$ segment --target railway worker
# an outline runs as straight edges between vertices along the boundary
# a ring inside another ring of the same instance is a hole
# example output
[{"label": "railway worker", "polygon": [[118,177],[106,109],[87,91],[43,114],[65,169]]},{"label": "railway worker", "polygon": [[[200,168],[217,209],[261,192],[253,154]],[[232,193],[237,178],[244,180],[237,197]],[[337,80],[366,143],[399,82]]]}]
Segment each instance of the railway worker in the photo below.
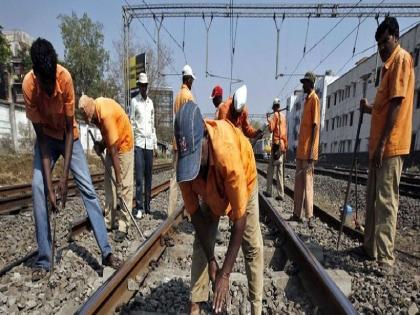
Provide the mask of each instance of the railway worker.
[{"label": "railway worker", "polygon": [[312,72],[307,72],[301,80],[306,97],[302,114],[298,139],[298,144],[296,154],[296,170],[294,190],[294,214],[288,219],[291,221],[303,222],[301,217],[303,207],[305,207],[305,214],[308,221],[308,228],[313,229],[313,177],[314,167],[313,163],[318,159],[319,131],[320,121],[320,104],[319,99],[314,89],[314,85],[316,80],[316,75]]},{"label": "railway worker", "polygon": [[[189,65],[185,65],[182,70],[182,84],[181,88],[176,97],[174,103],[174,116],[184,104],[190,101],[195,101],[194,97],[191,90],[193,82],[195,79],[192,69]],[[175,138],[173,140],[173,169],[174,171],[170,183],[169,199],[168,212],[168,217],[175,209],[178,197],[178,188],[176,178],[177,152],[177,148]]]},{"label": "railway worker", "polygon": [[230,121],[233,125],[242,130],[245,136],[249,138],[253,138],[260,139],[263,135],[263,131],[259,129],[255,129],[250,123],[248,119],[248,110],[246,106],[245,102],[237,102],[235,99],[235,94],[240,93],[238,94],[247,95],[247,89],[246,84],[237,89],[233,97],[229,97],[223,104],[219,106],[218,111],[218,119],[226,119]]},{"label": "railway worker", "polygon": [[219,107],[223,105],[223,90],[221,86],[220,85],[216,85],[213,89],[212,92],[210,99],[211,98],[214,105],[216,109],[215,114],[215,119],[219,118],[218,117]]},{"label": "railway worker", "polygon": [[[227,293],[229,295],[229,279],[240,245],[243,250],[249,289],[249,298],[252,314],[261,314],[263,287],[263,244],[259,221],[258,186],[255,160],[250,142],[229,120],[203,120],[198,106],[192,102],[187,102],[177,114],[175,120],[175,133],[178,149],[177,181],[179,182],[186,210],[190,215],[196,232],[193,248],[191,275],[191,314],[200,314],[200,302],[207,301],[209,296],[209,281],[213,283],[214,291],[213,307],[218,314],[225,305]],[[223,264],[219,267],[214,255],[215,239],[220,216],[228,215],[233,224],[227,252]]]},{"label": "railway worker", "polygon": [[38,254],[32,272],[32,280],[37,281],[43,278],[51,267],[52,251],[51,237],[46,200],[47,196],[53,211],[57,210],[57,197],[53,190],[52,179],[52,169],[61,154],[64,159],[62,175],[58,187],[59,196],[64,209],[66,202],[69,169],[71,171],[79,189],[97,241],[101,251],[103,264],[117,269],[121,262],[112,252],[108,239],[102,212],[90,175],[89,170],[79,138],[79,131],[74,117],[75,107],[75,99],[72,78],[67,69],[57,63],[57,56],[55,50],[50,42],[39,37],[33,43],[30,50],[33,69],[25,75],[22,86],[27,118],[32,122],[37,137],[34,149],[33,174],[32,185],[33,209],[36,231],[36,237],[38,248]]},{"label": "railway worker", "polygon": [[[131,100],[131,115],[130,119],[133,127],[135,143],[135,163],[136,185],[136,191],[135,195],[136,205],[134,212],[136,218],[141,219],[143,210],[146,214],[150,213],[151,190],[153,161],[153,155],[157,156],[157,140],[154,119],[154,110],[153,101],[147,96],[148,80],[146,73],[140,73],[137,83],[140,90],[139,94]],[[143,197],[143,181],[144,183],[144,200]]]},{"label": "railway worker", "polygon": [[393,17],[387,17],[378,27],[375,36],[378,46],[378,51],[381,59],[384,63],[382,68],[380,85],[378,89],[373,104],[369,105],[365,98],[360,101],[361,112],[372,114],[368,151],[369,151],[369,168],[367,188],[367,199],[364,244],[359,250],[369,258],[377,260],[380,274],[385,275],[392,275],[395,261],[394,248],[399,198],[399,184],[403,166],[403,156],[409,154],[412,131],[412,120],[415,78],[412,58],[409,52],[399,46],[399,26],[397,20]]},{"label": "railway worker", "polygon": [[277,192],[276,200],[284,201],[283,163],[284,155],[287,150],[287,133],[286,118],[280,111],[280,100],[275,98],[272,106],[273,116],[270,120],[269,115],[271,114],[267,114],[267,121],[270,132],[272,132],[272,142],[270,159],[267,171],[267,178],[266,189],[263,194],[268,197],[272,197],[272,192],[273,170],[275,169],[277,184],[276,186]]},{"label": "railway worker", "polygon": [[[134,140],[132,128],[128,117],[122,107],[113,99],[101,97],[94,99],[84,95],[79,99],[79,106],[87,123],[92,123],[100,129],[102,136],[102,141],[95,142],[94,148],[97,154],[101,155],[106,148],[105,166],[112,174],[116,182],[116,188],[112,182],[108,172],[105,172],[104,186],[105,190],[105,221],[108,229],[111,230],[117,229],[114,235],[115,242],[123,242],[127,235],[130,222],[130,216],[126,210],[131,211],[132,207],[133,193]],[[118,205],[120,199],[123,199],[128,208],[124,209]]]}]

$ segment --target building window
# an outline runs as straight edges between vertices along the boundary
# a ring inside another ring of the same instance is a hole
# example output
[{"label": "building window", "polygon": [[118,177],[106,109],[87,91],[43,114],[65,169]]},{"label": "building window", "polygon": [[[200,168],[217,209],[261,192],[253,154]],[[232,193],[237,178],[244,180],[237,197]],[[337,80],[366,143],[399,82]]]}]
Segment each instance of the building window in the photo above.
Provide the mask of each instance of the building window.
[{"label": "building window", "polygon": [[363,82],[363,84],[362,97],[366,97],[367,89],[367,85],[368,83],[366,78]]},{"label": "building window", "polygon": [[350,126],[354,125],[353,124],[353,120],[354,112],[351,112],[350,115]]},{"label": "building window", "polygon": [[417,97],[416,108],[420,108],[420,89],[418,89],[416,95],[417,93]]},{"label": "building window", "polygon": [[414,51],[414,67],[417,67],[418,63],[420,49],[418,46]]},{"label": "building window", "polygon": [[334,107],[336,105],[337,101],[337,93],[338,92],[334,93]]},{"label": "building window", "polygon": [[330,108],[331,95],[327,97],[327,108]]},{"label": "building window", "polygon": [[325,126],[327,132],[328,130],[329,124],[329,120],[326,120],[326,125]]},{"label": "building window", "polygon": [[356,89],[357,85],[354,81],[353,86],[353,97],[356,97]]},{"label": "building window", "polygon": [[335,118],[332,118],[332,128],[330,129],[334,130],[334,128]]}]

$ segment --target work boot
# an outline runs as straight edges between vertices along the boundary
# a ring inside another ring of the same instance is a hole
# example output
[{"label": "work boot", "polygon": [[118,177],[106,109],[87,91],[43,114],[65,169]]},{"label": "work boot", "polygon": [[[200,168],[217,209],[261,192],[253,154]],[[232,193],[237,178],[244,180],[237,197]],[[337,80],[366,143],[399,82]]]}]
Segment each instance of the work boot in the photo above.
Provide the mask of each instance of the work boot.
[{"label": "work boot", "polygon": [[200,304],[198,303],[191,302],[190,305],[190,313],[188,314],[193,315],[200,315]]},{"label": "work boot", "polygon": [[125,232],[120,231],[116,231],[114,235],[114,241],[120,243],[124,241],[127,235],[127,233]]},{"label": "work boot", "polygon": [[310,218],[308,218],[307,225],[309,229],[313,229],[315,227],[314,224],[314,218],[312,217]]},{"label": "work boot", "polygon": [[134,213],[134,215],[136,219],[141,219],[143,215],[142,210],[143,209],[137,209],[137,208],[133,211]]},{"label": "work boot", "polygon": [[110,255],[109,253],[105,259],[104,259],[102,263],[104,266],[108,266],[116,270],[119,269],[122,263],[122,261],[117,257],[114,254],[110,253]]},{"label": "work boot", "polygon": [[303,220],[295,214],[294,214],[288,218],[287,221],[289,221],[301,223],[303,222]]},{"label": "work boot", "polygon": [[376,260],[373,258],[368,254],[363,246],[359,246],[350,250],[350,254],[351,253],[357,256],[358,256],[367,260],[372,260],[370,261]]},{"label": "work boot", "polygon": [[394,274],[394,267],[391,265],[387,263],[383,262],[379,262],[378,265],[377,269],[375,271],[378,275],[378,276],[382,277],[393,276]]},{"label": "work boot", "polygon": [[32,282],[36,282],[42,279],[46,276],[47,276],[48,272],[47,270],[41,267],[37,266],[32,268]]},{"label": "work boot", "polygon": [[271,198],[272,196],[272,194],[265,191],[263,191],[263,195],[268,198]]}]

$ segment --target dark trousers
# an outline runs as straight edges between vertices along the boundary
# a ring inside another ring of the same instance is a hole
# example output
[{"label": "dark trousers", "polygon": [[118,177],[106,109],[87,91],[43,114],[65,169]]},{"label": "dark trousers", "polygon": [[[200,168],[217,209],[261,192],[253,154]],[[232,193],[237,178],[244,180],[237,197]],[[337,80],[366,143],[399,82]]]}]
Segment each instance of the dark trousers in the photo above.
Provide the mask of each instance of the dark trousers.
[{"label": "dark trousers", "polygon": [[[136,146],[135,149],[135,164],[136,186],[136,208],[145,210],[146,212],[150,212],[151,189],[152,179],[153,155],[153,150],[144,149]],[[143,178],[144,180],[144,200],[143,197]]]}]

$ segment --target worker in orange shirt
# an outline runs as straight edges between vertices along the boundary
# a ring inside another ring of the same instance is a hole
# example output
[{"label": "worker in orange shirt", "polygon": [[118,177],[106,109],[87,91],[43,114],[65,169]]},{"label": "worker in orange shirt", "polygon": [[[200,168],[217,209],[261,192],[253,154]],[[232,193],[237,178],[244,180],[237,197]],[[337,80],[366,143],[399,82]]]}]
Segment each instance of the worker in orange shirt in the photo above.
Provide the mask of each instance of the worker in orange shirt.
[{"label": "worker in orange shirt", "polygon": [[270,132],[272,132],[272,144],[269,165],[268,164],[267,175],[266,189],[263,194],[267,197],[272,197],[272,192],[273,170],[275,169],[277,184],[276,186],[277,192],[276,200],[284,201],[284,190],[283,165],[284,155],[287,150],[287,133],[286,118],[280,111],[280,99],[275,98],[272,106],[273,116],[270,120],[269,115],[271,114],[267,114],[267,121]]},{"label": "worker in orange shirt", "polygon": [[319,131],[320,121],[320,104],[319,99],[314,89],[314,85],[316,80],[316,75],[312,72],[307,72],[304,77],[300,80],[303,86],[303,90],[306,95],[303,111],[300,124],[300,129],[298,137],[298,144],[296,154],[296,170],[294,190],[294,213],[288,220],[293,221],[302,222],[301,214],[304,206],[305,208],[305,214],[308,221],[308,228],[313,229],[313,177],[314,167],[313,163],[318,159]]},{"label": "worker in orange shirt", "polygon": [[[79,101],[79,108],[82,109],[86,122],[95,124],[100,130],[102,135],[102,141],[95,143],[94,149],[98,155],[102,154],[106,147],[105,167],[109,170],[114,169],[113,175],[115,179],[117,188],[114,186],[107,172],[105,172],[104,186],[105,190],[105,219],[108,229],[113,230],[116,224],[118,229],[115,233],[114,238],[115,242],[123,242],[127,235],[130,222],[130,216],[125,210],[131,211],[133,198],[134,142],[133,131],[128,116],[120,105],[112,99],[108,98],[100,97],[95,100],[83,94]],[[123,199],[128,208],[123,210],[117,203],[117,200]]]},{"label": "worker in orange shirt", "polygon": [[415,79],[413,63],[411,54],[399,46],[399,26],[395,17],[388,17],[378,26],[375,36],[378,46],[378,51],[381,59],[384,63],[382,68],[380,84],[373,104],[369,105],[366,99],[362,99],[360,103],[361,112],[372,114],[368,149],[369,153],[369,167],[367,187],[366,221],[363,247],[359,249],[367,258],[376,259],[379,265],[378,272],[382,275],[392,275],[394,271],[393,267],[395,262],[394,252],[397,217],[399,201],[399,186],[403,165],[403,156],[409,154],[412,134],[412,122]]},{"label": "worker in orange shirt", "polygon": [[[223,104],[219,106],[218,115],[218,119],[226,119],[232,122],[234,126],[242,130],[245,136],[249,138],[253,138],[260,139],[263,135],[263,131],[259,129],[257,130],[249,123],[248,118],[248,110],[246,106],[247,89],[246,84],[237,89],[233,96],[228,98]],[[234,96],[240,94],[245,95],[245,100],[242,102],[238,102],[236,97]]]},{"label": "worker in orange shirt", "polygon": [[[182,70],[182,86],[175,99],[174,106],[174,116],[184,104],[190,101],[195,101],[194,97],[191,91],[193,82],[195,79],[192,69],[189,65],[185,65]],[[178,197],[178,185],[176,179],[177,152],[177,148],[175,138],[173,140],[173,173],[170,182],[169,198],[168,211],[168,216],[174,212],[176,205]]]},{"label": "worker in orange shirt", "polygon": [[118,269],[121,262],[113,253],[107,238],[107,233],[101,208],[90,175],[88,166],[80,139],[78,126],[74,117],[75,111],[75,98],[72,78],[67,69],[57,63],[57,55],[54,48],[50,42],[39,37],[31,45],[30,53],[33,69],[25,75],[22,85],[22,89],[25,103],[26,116],[32,123],[37,136],[34,151],[32,189],[34,219],[38,252],[32,271],[32,281],[38,281],[45,277],[51,267],[52,255],[52,247],[50,223],[50,216],[47,210],[47,197],[53,211],[58,211],[57,198],[53,189],[52,180],[52,169],[61,155],[64,159],[62,176],[59,182],[58,196],[64,209],[66,202],[69,170],[71,170],[87,212],[96,239],[101,251],[103,265]]},{"label": "worker in orange shirt", "polygon": [[221,86],[220,85],[216,85],[213,89],[212,92],[210,99],[211,98],[214,105],[216,109],[215,114],[215,119],[218,119],[219,109],[220,106],[223,106],[223,90]]},{"label": "worker in orange shirt", "polygon": [[[251,314],[261,314],[262,308],[263,280],[263,243],[259,221],[258,186],[255,160],[250,142],[231,122],[224,120],[203,120],[198,105],[188,101],[176,115],[175,124],[175,133],[178,149],[177,181],[179,182],[186,210],[191,216],[191,221],[195,229],[191,271],[191,314],[200,314],[200,303],[209,300],[209,281],[213,283],[214,293],[213,310],[217,313],[221,312],[227,302],[226,298],[229,293],[229,280],[240,246],[244,253],[249,290],[249,300],[251,304]],[[228,248],[223,262],[220,268],[214,253],[216,232],[218,228],[219,218],[226,214],[233,223]]]}]

